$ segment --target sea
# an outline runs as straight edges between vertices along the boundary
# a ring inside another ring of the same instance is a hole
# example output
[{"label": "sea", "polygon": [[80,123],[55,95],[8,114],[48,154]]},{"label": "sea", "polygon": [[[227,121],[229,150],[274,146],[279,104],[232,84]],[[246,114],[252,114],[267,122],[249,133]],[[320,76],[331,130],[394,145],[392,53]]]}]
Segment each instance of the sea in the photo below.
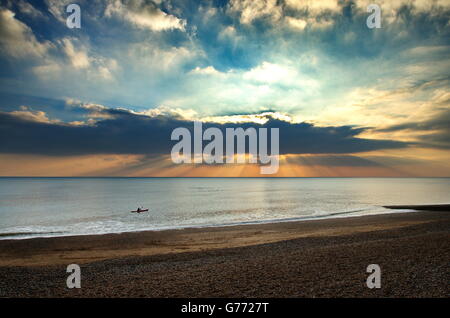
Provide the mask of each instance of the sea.
[{"label": "sea", "polygon": [[[388,213],[413,212],[412,210],[386,210],[382,205],[450,204],[450,178],[22,178],[0,178],[0,239],[27,239],[31,238],[116,233],[152,230],[158,230],[221,226],[350,217]],[[139,214],[130,212],[140,207],[149,208],[148,212]]]}]

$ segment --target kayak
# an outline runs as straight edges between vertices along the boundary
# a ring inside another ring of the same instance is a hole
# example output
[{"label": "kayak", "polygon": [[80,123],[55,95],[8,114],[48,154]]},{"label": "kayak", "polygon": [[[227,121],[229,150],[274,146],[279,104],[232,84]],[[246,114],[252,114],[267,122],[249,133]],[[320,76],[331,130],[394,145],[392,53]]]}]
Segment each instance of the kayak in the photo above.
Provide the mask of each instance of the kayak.
[{"label": "kayak", "polygon": [[148,209],[143,209],[141,210],[137,211],[139,210],[131,211],[131,213],[138,213],[147,212],[150,210]]}]

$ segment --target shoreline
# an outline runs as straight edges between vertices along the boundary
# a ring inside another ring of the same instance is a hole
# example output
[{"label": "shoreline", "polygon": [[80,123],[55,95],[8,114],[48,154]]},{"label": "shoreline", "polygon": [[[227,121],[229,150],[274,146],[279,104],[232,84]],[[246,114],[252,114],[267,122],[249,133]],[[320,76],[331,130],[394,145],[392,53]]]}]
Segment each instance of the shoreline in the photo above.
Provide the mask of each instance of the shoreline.
[{"label": "shoreline", "polygon": [[[176,230],[135,232],[131,233],[0,241],[0,297],[277,297],[448,297],[449,293],[447,278],[450,273],[448,262],[450,258],[450,210],[444,211],[424,211],[304,221]],[[368,264],[379,264],[382,269],[382,289],[367,289],[366,282]],[[68,264],[79,264],[82,272],[82,289],[69,289],[66,286]]]},{"label": "shoreline", "polygon": [[18,239],[0,239],[0,266],[46,266],[67,263],[67,259],[72,259],[82,264],[115,258],[203,251],[214,249],[230,248],[262,244],[315,236],[346,235],[383,229],[391,229],[428,222],[434,218],[441,217],[443,213],[450,211],[450,205],[435,205],[424,211],[427,206],[420,206],[419,210],[412,209],[411,206],[401,206],[402,210],[409,208],[414,211],[395,211],[397,206],[390,207],[393,211],[379,214],[339,217],[329,217],[299,220],[287,220],[283,221],[196,227],[156,230],[149,230],[113,233],[41,237]]},{"label": "shoreline", "polygon": [[[245,221],[233,223],[195,225],[191,225],[175,227],[168,227],[157,229],[148,229],[138,230],[96,233],[88,233],[76,234],[70,233],[64,234],[64,231],[40,232],[22,232],[0,233],[0,241],[7,240],[28,240],[46,238],[75,237],[120,234],[150,232],[156,232],[177,230],[200,229],[230,227],[248,225],[255,225],[272,224],[294,222],[306,222],[330,219],[347,218],[360,217],[398,213],[412,213],[420,211],[450,211],[450,204],[442,204],[440,205],[413,205],[391,206],[374,206],[374,208],[383,208],[386,210],[382,212],[369,212],[368,214],[358,215],[351,215],[364,211],[364,209],[351,211],[336,212],[325,215],[297,217],[278,219],[274,219],[258,221]],[[27,236],[39,234],[43,236]],[[61,235],[51,235],[53,234],[63,234]]]}]

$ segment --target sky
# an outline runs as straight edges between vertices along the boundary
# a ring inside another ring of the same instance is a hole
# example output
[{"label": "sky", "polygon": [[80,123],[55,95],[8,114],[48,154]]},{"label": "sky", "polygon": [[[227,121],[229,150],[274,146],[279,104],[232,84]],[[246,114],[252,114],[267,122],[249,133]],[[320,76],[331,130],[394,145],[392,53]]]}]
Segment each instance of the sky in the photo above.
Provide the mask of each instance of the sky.
[{"label": "sky", "polygon": [[[0,176],[146,176],[169,177],[264,177],[256,164],[174,164],[171,159],[171,132],[178,127],[192,128],[194,121],[202,121],[206,127],[233,128],[280,128],[280,167],[275,177],[450,177],[450,0],[338,0],[220,0],[124,0],[68,1],[64,0],[16,1],[0,0]],[[77,3],[81,10],[81,28],[68,28],[66,6]],[[370,14],[366,6],[375,2],[381,9],[381,28],[368,29],[366,21]]]}]

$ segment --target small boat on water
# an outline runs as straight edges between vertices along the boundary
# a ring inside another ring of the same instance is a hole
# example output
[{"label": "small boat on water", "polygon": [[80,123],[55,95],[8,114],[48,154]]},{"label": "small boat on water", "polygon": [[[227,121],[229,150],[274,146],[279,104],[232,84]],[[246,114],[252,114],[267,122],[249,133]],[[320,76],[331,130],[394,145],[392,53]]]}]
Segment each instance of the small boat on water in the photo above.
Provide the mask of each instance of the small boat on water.
[{"label": "small boat on water", "polygon": [[130,212],[132,213],[140,213],[147,212],[150,210],[148,209],[138,208],[137,210],[133,211]]}]

